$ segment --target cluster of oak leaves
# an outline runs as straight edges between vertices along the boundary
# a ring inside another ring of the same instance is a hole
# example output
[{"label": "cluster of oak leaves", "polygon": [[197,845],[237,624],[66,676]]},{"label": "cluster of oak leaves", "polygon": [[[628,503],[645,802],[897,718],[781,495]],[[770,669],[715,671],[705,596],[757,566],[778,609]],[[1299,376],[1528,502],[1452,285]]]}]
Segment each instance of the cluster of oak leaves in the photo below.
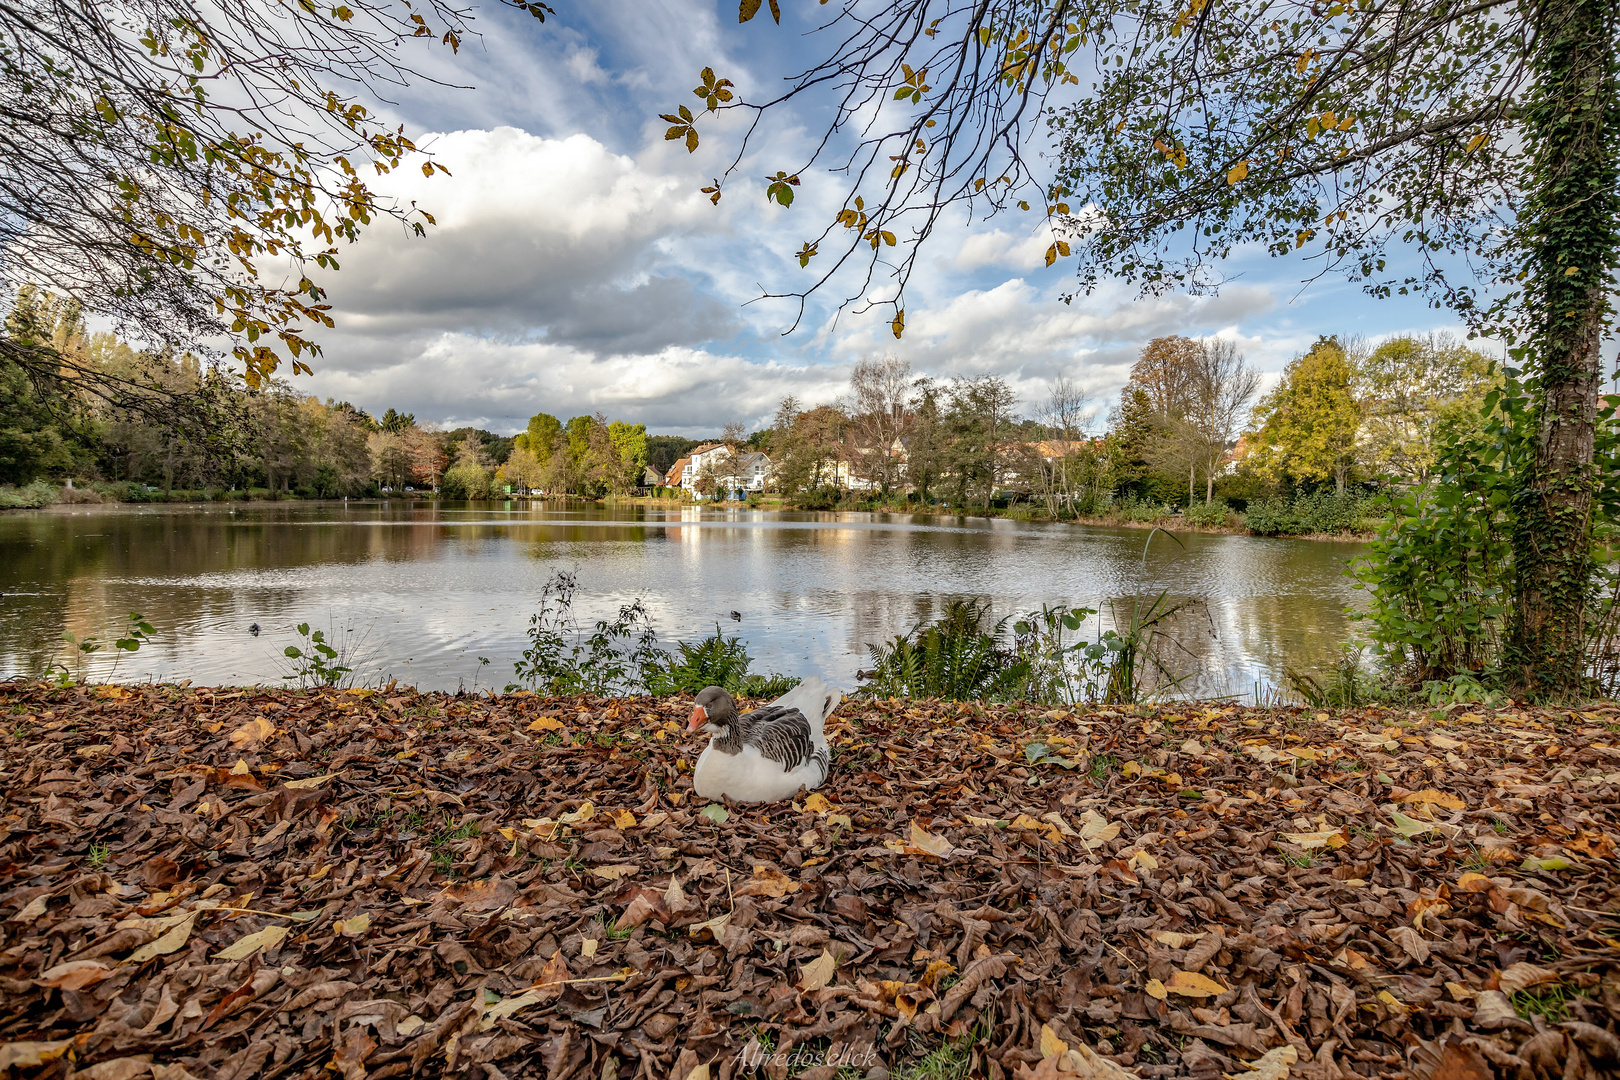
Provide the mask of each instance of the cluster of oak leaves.
[{"label": "cluster of oak leaves", "polygon": [[1240,1080],[1404,1076],[1467,1080],[1609,1076],[1620,1066],[1620,888],[1614,865],[1620,786],[1620,708],[1427,712],[1263,710],[1201,705],[1082,711],[909,702],[847,702],[828,726],[836,757],[828,785],[794,804],[727,808],[694,797],[684,701],[106,687],[59,690],[17,683],[0,685],[0,1076],[162,1080],[437,1075],[596,1080],[727,1080],[756,1070],[768,1076],[1026,1080],[1183,1076]]}]

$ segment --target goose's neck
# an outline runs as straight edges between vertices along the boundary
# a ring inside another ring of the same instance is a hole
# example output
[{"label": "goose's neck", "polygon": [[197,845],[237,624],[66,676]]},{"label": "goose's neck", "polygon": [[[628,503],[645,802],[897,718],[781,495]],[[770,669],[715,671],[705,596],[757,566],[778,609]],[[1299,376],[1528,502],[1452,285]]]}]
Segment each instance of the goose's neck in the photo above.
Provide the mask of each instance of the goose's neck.
[{"label": "goose's neck", "polygon": [[741,716],[734,715],[724,722],[726,726],[712,738],[711,745],[720,752],[734,755],[740,753],[752,730],[753,723]]}]

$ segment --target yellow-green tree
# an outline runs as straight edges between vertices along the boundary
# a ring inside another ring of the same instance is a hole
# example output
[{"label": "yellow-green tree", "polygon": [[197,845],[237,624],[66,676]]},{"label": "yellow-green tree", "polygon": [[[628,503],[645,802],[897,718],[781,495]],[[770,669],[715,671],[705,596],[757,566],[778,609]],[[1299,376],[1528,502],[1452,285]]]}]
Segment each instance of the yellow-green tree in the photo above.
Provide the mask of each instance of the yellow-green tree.
[{"label": "yellow-green tree", "polygon": [[1254,447],[1246,460],[1249,468],[1265,479],[1298,483],[1332,483],[1342,495],[1354,470],[1357,433],[1361,422],[1361,413],[1353,392],[1354,369],[1343,347],[1333,338],[1324,338],[1289,364],[1280,383],[1257,405],[1253,413]]}]

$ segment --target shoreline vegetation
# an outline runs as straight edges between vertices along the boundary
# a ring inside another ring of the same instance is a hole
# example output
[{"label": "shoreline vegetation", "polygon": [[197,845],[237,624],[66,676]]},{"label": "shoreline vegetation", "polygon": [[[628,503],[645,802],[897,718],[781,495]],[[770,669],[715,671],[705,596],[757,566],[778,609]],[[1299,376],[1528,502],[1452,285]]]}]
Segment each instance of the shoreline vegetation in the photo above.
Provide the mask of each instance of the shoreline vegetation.
[{"label": "shoreline vegetation", "polygon": [[136,484],[96,482],[70,488],[39,481],[21,488],[0,487],[0,512],[127,505],[189,506],[222,503],[306,503],[311,505],[402,501],[427,503],[446,502],[550,504],[647,505],[718,510],[760,510],[770,512],[820,511],[993,519],[1222,535],[1288,536],[1295,539],[1363,542],[1373,538],[1382,519],[1365,514],[1356,503],[1346,512],[1331,513],[1332,521],[1345,523],[1343,528],[1314,529],[1311,512],[1298,513],[1283,505],[1290,520],[1277,529],[1274,510],[1263,533],[1249,527],[1245,513],[1223,505],[1218,512],[1170,512],[1166,506],[1127,501],[1111,512],[1051,516],[1038,503],[1016,502],[1001,506],[954,506],[914,501],[848,498],[825,505],[825,500],[800,500],[774,495],[738,500],[706,500],[654,495],[634,495],[588,499],[571,496],[516,496],[478,500],[449,499],[429,491],[404,493],[364,493],[352,497],[306,496],[267,489],[214,489],[165,491]]},{"label": "shoreline vegetation", "polygon": [[406,691],[0,683],[0,750],[16,800],[0,842],[0,967],[13,1020],[8,1063],[38,1077],[69,1067],[96,1076],[370,1076],[527,1075],[538,1058],[557,1076],[739,1076],[739,1062],[795,1052],[808,1077],[1283,1076],[1298,1066],[1330,1076],[1492,1075],[1491,1063],[1584,1061],[1592,1077],[1620,1066],[1611,1033],[1620,1015],[1619,775],[1612,755],[1620,708],[1245,709],[1218,702],[1066,709],[911,700],[845,701],[828,725],[835,756],[829,783],[807,797],[765,807],[709,804],[692,793],[690,766],[701,746],[683,730],[690,698],[422,694]]}]

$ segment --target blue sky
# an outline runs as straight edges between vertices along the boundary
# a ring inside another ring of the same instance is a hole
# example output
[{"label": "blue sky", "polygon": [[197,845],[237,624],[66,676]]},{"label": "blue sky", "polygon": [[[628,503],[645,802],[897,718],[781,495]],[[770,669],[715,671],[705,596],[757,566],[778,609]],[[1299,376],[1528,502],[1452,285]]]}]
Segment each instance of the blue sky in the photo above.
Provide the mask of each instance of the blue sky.
[{"label": "blue sky", "polygon": [[544,26],[506,8],[479,8],[480,40],[415,56],[422,72],[464,90],[422,80],[394,95],[387,109],[452,171],[426,181],[414,168],[385,179],[384,188],[431,210],[440,223],[421,240],[380,225],[342,255],[342,271],[326,280],[338,328],[325,334],[315,377],[297,379],[297,388],[380,411],[393,406],[428,421],[515,431],[537,410],[566,416],[599,411],[665,433],[710,435],[732,420],[760,427],[788,393],[810,405],[842,396],[851,364],[863,355],[899,354],[918,372],[943,377],[993,372],[1010,380],[1028,413],[1037,410],[1048,379],[1066,374],[1092,393],[1100,427],[1141,345],[1161,334],[1231,337],[1270,378],[1320,334],[1368,336],[1457,329],[1455,319],[1415,298],[1375,301],[1338,279],[1300,286],[1311,268],[1301,259],[1236,258],[1219,296],[1138,298],[1128,285],[1110,284],[1066,306],[1057,298],[1072,285],[1072,265],[1042,266],[1046,243],[1030,214],[941,228],[931,239],[908,289],[907,334],[896,343],[884,312],[838,315],[832,293],[787,337],[795,309],[781,302],[748,302],[805,280],[792,254],[841,205],[845,190],[837,176],[809,171],[792,209],[765,201],[763,174],[797,166],[828,118],[813,101],[778,114],[717,207],[697,191],[729,161],[741,117],[711,121],[696,155],[664,139],[660,113],[688,103],[700,69],[709,64],[754,99],[827,48],[795,21],[829,9],[786,0],[784,25],[736,23],[736,0],[605,0],[591,4],[561,0]]}]

